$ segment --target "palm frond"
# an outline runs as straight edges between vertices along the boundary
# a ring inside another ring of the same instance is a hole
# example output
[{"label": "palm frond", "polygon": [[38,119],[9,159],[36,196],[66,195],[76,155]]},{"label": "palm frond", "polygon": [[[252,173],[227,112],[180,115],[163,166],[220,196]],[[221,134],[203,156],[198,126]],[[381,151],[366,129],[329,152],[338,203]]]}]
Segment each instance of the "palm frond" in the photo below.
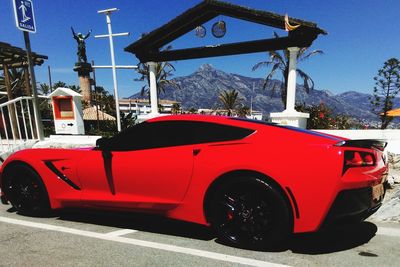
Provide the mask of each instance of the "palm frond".
[{"label": "palm frond", "polygon": [[275,74],[276,70],[281,66],[279,65],[281,64],[278,63],[274,64],[270,72],[266,77],[263,85],[263,90],[265,90],[268,83],[272,78]]},{"label": "palm frond", "polygon": [[275,51],[271,51],[269,52],[270,56],[270,61],[276,62],[280,62],[281,64],[286,65],[286,60],[279,52]]},{"label": "palm frond", "polygon": [[310,76],[309,77],[306,73],[299,69],[297,69],[297,71],[299,75],[303,80],[303,85],[305,88],[307,93],[314,89],[314,83]]},{"label": "palm frond", "polygon": [[305,60],[311,57],[312,56],[320,54],[324,54],[323,51],[318,49],[319,50],[314,50],[304,55],[302,53],[301,57],[298,58],[300,62],[301,61]]},{"label": "palm frond", "polygon": [[146,86],[142,86],[140,94],[142,95],[140,96],[143,96],[148,93],[147,86],[145,85]]},{"label": "palm frond", "polygon": [[254,71],[260,68],[267,67],[273,62],[269,61],[263,61],[258,63],[252,67],[252,71]]}]

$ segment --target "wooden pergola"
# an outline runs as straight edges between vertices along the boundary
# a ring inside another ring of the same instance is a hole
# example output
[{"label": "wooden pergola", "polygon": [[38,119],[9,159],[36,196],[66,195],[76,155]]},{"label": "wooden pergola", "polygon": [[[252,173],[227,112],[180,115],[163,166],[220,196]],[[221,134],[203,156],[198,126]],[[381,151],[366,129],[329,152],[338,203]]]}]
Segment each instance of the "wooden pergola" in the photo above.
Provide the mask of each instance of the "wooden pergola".
[{"label": "wooden pergola", "polygon": [[[6,89],[8,98],[10,100],[12,99],[12,95],[11,88],[12,90],[11,81],[9,75],[9,69],[15,69],[24,68],[24,80],[25,88],[26,92],[31,92],[30,83],[29,71],[28,70],[29,66],[28,65],[27,54],[25,50],[21,48],[13,46],[7,43],[0,42],[0,68],[4,71],[5,85]],[[34,65],[42,65],[48,57],[44,55],[41,55],[36,53],[32,53],[32,61]]]},{"label": "wooden pergola", "polygon": [[[0,42],[0,67],[4,73],[4,79],[8,100],[13,100],[12,86],[12,82],[10,78],[9,71],[11,69],[18,69],[22,68],[24,71],[24,81],[25,91],[27,95],[31,96],[32,92],[30,85],[31,84],[30,80],[28,60],[26,51],[18,47],[13,46],[7,43]],[[13,130],[13,138],[20,138],[18,131],[17,126],[17,116],[14,108],[9,108],[8,110],[12,123],[11,123]],[[31,56],[33,65],[42,65],[48,57],[44,55],[41,55],[36,53],[32,53]],[[14,106],[14,103],[9,105]]]},{"label": "wooden pergola", "polygon": [[285,16],[267,11],[253,9],[216,0],[204,0],[197,5],[189,9],[169,22],[145,35],[138,40],[126,47],[125,51],[132,53],[139,59],[141,63],[146,63],[149,65],[150,87],[150,96],[153,114],[158,114],[157,105],[157,94],[155,72],[155,62],[173,61],[180,60],[210,57],[233,55],[289,49],[290,53],[290,59],[287,106],[288,112],[295,113],[294,107],[296,79],[296,61],[299,48],[311,46],[314,40],[321,34],[327,34],[324,30],[318,27],[316,23],[294,18],[288,18],[288,23],[292,25],[296,25],[296,28],[288,32],[288,35],[283,37],[244,41],[244,42],[231,43],[163,51],[162,48],[183,35],[193,30],[197,27],[219,16],[226,16],[278,29],[285,29]]},{"label": "wooden pergola", "polygon": [[327,34],[324,30],[317,27],[315,23],[293,18],[288,18],[291,24],[301,25],[297,29],[289,32],[288,36],[278,38],[254,40],[250,41],[203,47],[199,47],[175,50],[160,51],[161,48],[183,35],[193,30],[197,27],[211,20],[220,15],[227,16],[279,29],[285,29],[285,16],[266,11],[253,9],[215,0],[205,0],[183,13],[164,25],[143,36],[142,38],[126,47],[125,51],[133,53],[142,63],[149,62],[158,62],[209,57],[250,53],[285,49],[289,47],[309,47],[319,34]]}]

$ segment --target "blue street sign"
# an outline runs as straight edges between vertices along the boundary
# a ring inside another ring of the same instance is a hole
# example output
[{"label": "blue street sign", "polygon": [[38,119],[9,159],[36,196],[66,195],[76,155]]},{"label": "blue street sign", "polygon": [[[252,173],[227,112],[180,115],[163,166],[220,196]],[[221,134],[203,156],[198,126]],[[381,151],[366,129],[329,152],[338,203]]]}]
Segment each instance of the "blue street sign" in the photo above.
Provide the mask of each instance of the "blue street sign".
[{"label": "blue street sign", "polygon": [[23,31],[26,31],[34,33],[36,32],[34,13],[33,4],[31,0],[13,0],[15,19],[17,28]]}]

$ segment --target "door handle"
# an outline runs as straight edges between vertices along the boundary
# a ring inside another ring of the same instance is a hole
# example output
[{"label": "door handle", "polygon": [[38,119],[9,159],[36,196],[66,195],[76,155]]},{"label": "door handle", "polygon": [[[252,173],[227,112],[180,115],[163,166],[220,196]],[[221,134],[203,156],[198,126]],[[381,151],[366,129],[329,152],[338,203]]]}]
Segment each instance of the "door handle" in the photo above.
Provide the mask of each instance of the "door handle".
[{"label": "door handle", "polygon": [[196,156],[201,152],[201,149],[197,148],[198,149],[193,149],[193,155]]}]

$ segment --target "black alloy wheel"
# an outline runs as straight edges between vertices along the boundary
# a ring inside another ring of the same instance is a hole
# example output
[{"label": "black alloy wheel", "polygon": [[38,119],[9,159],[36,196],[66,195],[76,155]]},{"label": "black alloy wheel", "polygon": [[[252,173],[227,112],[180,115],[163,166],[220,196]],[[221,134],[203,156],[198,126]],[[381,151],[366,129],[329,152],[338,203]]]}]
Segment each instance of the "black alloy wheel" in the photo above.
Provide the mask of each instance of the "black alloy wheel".
[{"label": "black alloy wheel", "polygon": [[50,211],[50,206],[47,192],[43,183],[39,176],[32,168],[25,164],[19,163],[6,168],[2,178],[3,178],[3,188],[6,197],[19,214],[38,217],[49,215]]},{"label": "black alloy wheel", "polygon": [[264,248],[278,246],[287,239],[292,230],[292,221],[288,206],[285,200],[279,191],[264,181],[257,178],[249,177],[240,177],[224,185],[216,191],[212,200],[210,216],[210,222],[222,240],[236,246],[241,246],[255,248]]}]

